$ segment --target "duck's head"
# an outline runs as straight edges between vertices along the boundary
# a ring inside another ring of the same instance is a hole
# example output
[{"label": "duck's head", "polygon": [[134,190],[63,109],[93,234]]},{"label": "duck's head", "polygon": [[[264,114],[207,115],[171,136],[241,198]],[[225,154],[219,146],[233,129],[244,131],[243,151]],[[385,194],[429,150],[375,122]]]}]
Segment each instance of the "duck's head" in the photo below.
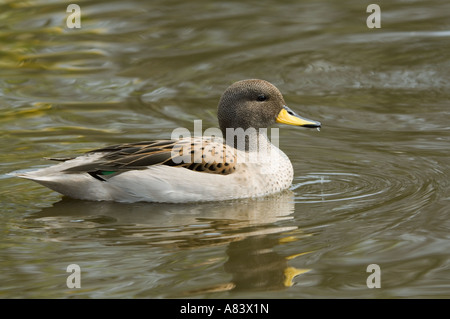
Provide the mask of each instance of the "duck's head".
[{"label": "duck's head", "polygon": [[276,123],[281,123],[298,126],[317,128],[321,126],[320,122],[307,119],[300,116],[287,107],[283,97],[279,90],[273,85],[267,81],[256,79],[237,81],[227,88],[220,99],[218,107],[218,118],[220,128],[225,136],[226,132],[226,128],[241,128],[245,130],[249,128],[253,128],[258,129],[263,128],[267,128]]}]

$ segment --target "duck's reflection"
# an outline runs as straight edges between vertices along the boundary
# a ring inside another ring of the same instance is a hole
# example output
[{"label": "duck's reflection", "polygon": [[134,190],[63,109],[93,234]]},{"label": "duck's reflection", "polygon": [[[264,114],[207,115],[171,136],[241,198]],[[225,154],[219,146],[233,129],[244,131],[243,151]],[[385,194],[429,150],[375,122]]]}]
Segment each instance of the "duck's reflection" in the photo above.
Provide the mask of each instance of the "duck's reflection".
[{"label": "duck's reflection", "polygon": [[288,259],[275,251],[274,248],[280,244],[278,238],[261,236],[257,236],[245,238],[241,241],[230,243],[227,250],[227,254],[229,258],[225,265],[225,270],[233,275],[232,281],[234,284],[233,288],[238,291],[261,290],[275,290],[284,288],[292,285],[294,277],[309,270],[306,269],[296,269],[288,265]]},{"label": "duck's reflection", "polygon": [[144,203],[124,204],[109,202],[93,202],[64,199],[50,207],[29,216],[47,230],[50,241],[92,240],[92,238],[108,246],[121,245],[131,245],[158,246],[179,249],[188,249],[218,245],[227,245],[226,252],[227,258],[223,269],[232,275],[231,281],[212,287],[208,286],[193,290],[185,291],[187,295],[217,291],[234,290],[234,291],[280,289],[291,285],[294,277],[306,270],[289,267],[288,258],[273,249],[280,244],[280,239],[299,232],[298,228],[283,221],[291,219],[294,208],[293,194],[289,191],[276,195],[259,199],[211,203],[177,205],[173,204],[154,204]]}]

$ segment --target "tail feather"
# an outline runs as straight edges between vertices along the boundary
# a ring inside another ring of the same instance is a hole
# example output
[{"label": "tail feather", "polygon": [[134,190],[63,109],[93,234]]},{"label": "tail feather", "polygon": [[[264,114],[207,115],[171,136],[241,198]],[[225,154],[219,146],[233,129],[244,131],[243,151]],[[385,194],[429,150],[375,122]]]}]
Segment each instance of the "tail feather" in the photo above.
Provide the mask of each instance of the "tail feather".
[{"label": "tail feather", "polygon": [[45,157],[43,158],[47,160],[58,161],[63,162],[74,159],[76,157],[67,157],[55,158]]}]

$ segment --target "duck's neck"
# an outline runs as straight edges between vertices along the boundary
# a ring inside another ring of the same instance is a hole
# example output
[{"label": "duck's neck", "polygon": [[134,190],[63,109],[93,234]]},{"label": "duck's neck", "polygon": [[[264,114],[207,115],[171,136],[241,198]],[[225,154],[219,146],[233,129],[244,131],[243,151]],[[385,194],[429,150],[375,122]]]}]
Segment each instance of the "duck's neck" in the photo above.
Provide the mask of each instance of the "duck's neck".
[{"label": "duck's neck", "polygon": [[257,129],[253,128],[249,128],[245,130],[241,128],[234,129],[232,128],[227,128],[224,134],[227,145],[242,151],[251,152],[259,152],[267,149],[271,144],[271,143],[267,135],[267,129],[265,128]]}]

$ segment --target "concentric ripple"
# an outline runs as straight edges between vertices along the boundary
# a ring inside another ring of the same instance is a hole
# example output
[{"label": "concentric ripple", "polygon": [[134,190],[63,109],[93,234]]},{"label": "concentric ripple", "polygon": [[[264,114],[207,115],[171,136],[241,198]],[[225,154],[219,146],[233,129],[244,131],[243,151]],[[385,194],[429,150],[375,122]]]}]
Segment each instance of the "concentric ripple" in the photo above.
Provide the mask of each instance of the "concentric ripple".
[{"label": "concentric ripple", "polygon": [[[295,199],[297,203],[318,203],[349,202],[354,207],[366,208],[380,205],[393,205],[396,207],[409,207],[409,210],[416,210],[429,202],[436,192],[437,185],[434,181],[438,180],[438,171],[411,170],[407,163],[403,165],[397,165],[391,162],[382,169],[374,167],[371,169],[367,168],[361,173],[339,172],[328,172],[310,173],[296,178],[291,189],[295,192]],[[436,177],[431,178],[432,174]]]},{"label": "concentric ripple", "polygon": [[290,189],[295,190],[300,195],[296,196],[296,202],[304,202],[313,203],[326,201],[328,202],[352,200],[376,196],[385,192],[393,185],[389,180],[378,177],[349,173],[329,172],[322,173],[313,173],[297,178],[298,182]]}]

